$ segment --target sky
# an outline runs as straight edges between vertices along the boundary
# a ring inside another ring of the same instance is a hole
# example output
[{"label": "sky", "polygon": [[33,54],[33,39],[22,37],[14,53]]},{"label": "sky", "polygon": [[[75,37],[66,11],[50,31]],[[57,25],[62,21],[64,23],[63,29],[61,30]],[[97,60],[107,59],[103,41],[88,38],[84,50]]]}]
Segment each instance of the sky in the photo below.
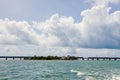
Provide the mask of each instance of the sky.
[{"label": "sky", "polygon": [[70,16],[74,17],[76,21],[80,21],[81,20],[80,13],[81,11],[90,7],[91,5],[87,3],[83,0],[76,0],[76,2],[73,0],[9,0],[11,1],[7,0],[0,0],[0,9],[2,13],[1,12],[0,18],[4,19],[5,18],[13,19],[18,20],[34,21],[45,21],[45,20],[50,18],[51,15],[52,17],[52,15],[57,13],[61,15],[68,16],[68,17]]},{"label": "sky", "polygon": [[83,56],[85,57],[90,56],[120,56],[120,0],[0,0],[0,54],[1,56],[6,55],[27,55],[25,56],[34,55],[55,55],[62,56],[66,55]]}]

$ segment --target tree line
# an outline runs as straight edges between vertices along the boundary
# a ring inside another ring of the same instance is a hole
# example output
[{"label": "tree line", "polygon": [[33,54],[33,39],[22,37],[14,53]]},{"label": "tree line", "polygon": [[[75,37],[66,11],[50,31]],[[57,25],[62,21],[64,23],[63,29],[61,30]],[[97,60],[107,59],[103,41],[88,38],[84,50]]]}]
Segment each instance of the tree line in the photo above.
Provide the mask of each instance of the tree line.
[{"label": "tree line", "polygon": [[73,56],[68,56],[70,55],[66,56],[61,56],[63,57],[57,56],[34,56],[30,58],[23,58],[26,60],[77,60],[77,57]]}]

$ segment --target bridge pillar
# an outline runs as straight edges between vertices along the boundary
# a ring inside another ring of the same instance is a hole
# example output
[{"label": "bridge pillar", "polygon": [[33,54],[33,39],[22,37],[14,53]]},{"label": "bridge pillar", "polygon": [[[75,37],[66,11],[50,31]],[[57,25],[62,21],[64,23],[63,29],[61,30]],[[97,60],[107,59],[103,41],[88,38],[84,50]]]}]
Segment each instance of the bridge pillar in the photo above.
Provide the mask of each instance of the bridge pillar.
[{"label": "bridge pillar", "polygon": [[84,58],[81,59],[84,60]]},{"label": "bridge pillar", "polygon": [[7,58],[6,59],[7,61]]},{"label": "bridge pillar", "polygon": [[99,60],[99,58],[96,59]]},{"label": "bridge pillar", "polygon": [[103,58],[103,61],[105,61],[105,58]]},{"label": "bridge pillar", "polygon": [[94,60],[94,58],[91,59]]},{"label": "bridge pillar", "polygon": [[109,58],[109,61],[111,61],[111,58]]}]

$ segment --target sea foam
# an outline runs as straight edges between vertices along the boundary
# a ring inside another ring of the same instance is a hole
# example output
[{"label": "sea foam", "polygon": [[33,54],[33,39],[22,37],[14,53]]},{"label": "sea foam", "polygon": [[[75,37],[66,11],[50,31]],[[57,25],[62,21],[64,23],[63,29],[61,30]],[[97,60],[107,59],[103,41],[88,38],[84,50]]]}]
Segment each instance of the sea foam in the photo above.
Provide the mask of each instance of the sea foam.
[{"label": "sea foam", "polygon": [[109,80],[120,80],[120,75],[112,75],[112,78]]},{"label": "sea foam", "polygon": [[70,70],[71,72],[76,73],[77,73],[78,76],[84,76],[85,74],[85,73],[80,71],[74,70]]}]

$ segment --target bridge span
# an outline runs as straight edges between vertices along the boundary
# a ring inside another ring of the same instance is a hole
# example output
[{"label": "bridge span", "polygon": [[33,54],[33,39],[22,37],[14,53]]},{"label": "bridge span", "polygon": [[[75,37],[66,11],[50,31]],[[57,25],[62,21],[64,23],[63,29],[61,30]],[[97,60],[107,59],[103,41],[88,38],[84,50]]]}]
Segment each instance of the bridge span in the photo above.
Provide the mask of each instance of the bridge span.
[{"label": "bridge span", "polygon": [[0,56],[0,59],[4,59],[7,60],[11,58],[14,60],[17,59],[24,60],[26,58],[32,58],[34,56]]},{"label": "bridge span", "polygon": [[76,57],[80,60],[110,60],[108,61],[115,60],[120,60],[120,57]]}]

